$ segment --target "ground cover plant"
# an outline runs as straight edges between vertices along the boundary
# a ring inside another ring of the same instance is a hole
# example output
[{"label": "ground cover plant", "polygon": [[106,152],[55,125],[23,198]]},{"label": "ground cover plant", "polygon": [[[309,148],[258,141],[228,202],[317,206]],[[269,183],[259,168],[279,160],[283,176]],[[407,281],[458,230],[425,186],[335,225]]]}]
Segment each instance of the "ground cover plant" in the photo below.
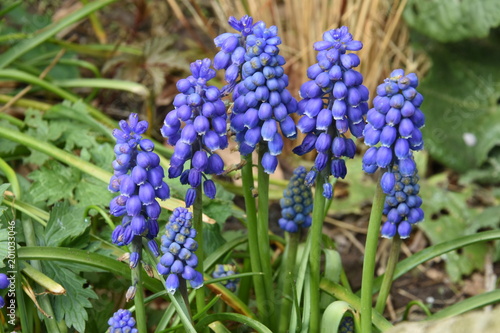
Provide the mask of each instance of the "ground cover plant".
[{"label": "ground cover plant", "polygon": [[[318,11],[300,2],[182,2],[97,0],[5,2],[0,9],[0,256],[0,331],[13,332],[388,332],[404,330],[399,321],[416,320],[423,330],[450,328],[449,317],[483,331],[495,331],[494,322],[471,323],[462,313],[499,303],[497,286],[499,224],[498,187],[499,90],[496,70],[500,8],[489,2],[476,3],[474,8],[492,12],[487,20],[463,3],[438,7],[414,1],[354,1],[344,5],[322,3]],[[447,28],[457,22],[477,22],[449,32]],[[387,20],[376,19],[381,12]]]}]

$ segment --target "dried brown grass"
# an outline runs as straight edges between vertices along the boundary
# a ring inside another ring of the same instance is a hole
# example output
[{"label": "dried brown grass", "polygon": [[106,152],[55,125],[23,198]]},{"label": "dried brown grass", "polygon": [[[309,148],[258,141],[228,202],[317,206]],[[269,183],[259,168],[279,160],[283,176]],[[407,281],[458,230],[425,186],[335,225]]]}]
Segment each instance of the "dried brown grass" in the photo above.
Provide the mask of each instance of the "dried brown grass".
[{"label": "dried brown grass", "polygon": [[[308,67],[316,62],[316,52],[312,47],[313,43],[322,39],[322,33],[327,30],[337,28],[343,25],[348,26],[355,39],[361,40],[365,46],[358,53],[361,59],[360,70],[364,76],[366,85],[373,94],[375,88],[394,68],[401,68],[423,75],[428,70],[429,64],[424,54],[418,54],[409,46],[409,31],[401,16],[407,0],[311,0],[307,1],[299,0],[248,0],[244,1],[222,0],[199,1],[192,0],[168,1],[175,14],[184,26],[194,25],[197,31],[203,31],[213,38],[220,32],[232,30],[227,23],[227,18],[231,16],[240,17],[247,14],[253,16],[255,20],[263,20],[268,26],[276,24],[283,42],[281,49],[287,61],[286,68],[291,80],[291,90],[296,92],[302,82],[306,79],[305,74]],[[192,18],[188,24],[184,13],[188,13]]]}]

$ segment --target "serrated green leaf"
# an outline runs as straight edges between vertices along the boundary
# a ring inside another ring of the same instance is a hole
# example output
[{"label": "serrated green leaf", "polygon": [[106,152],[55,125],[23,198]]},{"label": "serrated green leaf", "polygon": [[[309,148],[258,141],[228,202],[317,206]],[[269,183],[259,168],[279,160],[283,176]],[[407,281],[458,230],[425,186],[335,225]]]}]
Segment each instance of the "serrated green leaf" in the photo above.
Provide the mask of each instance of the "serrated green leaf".
[{"label": "serrated green leaf", "polygon": [[93,177],[88,176],[84,175],[76,187],[75,192],[75,197],[79,202],[80,207],[86,207],[92,205],[104,206],[108,205],[110,201],[113,197],[113,194],[107,190],[107,184]]},{"label": "serrated green leaf", "polygon": [[98,297],[92,289],[82,287],[87,281],[67,268],[59,266],[57,262],[49,261],[44,261],[43,264],[45,274],[63,286],[66,291],[66,295],[50,296],[57,321],[64,319],[68,327],[73,327],[80,332],[85,332],[85,326],[88,316],[86,308],[93,307],[89,299],[95,299]]},{"label": "serrated green leaf", "polygon": [[496,0],[478,0],[456,1],[422,0],[409,0],[404,11],[404,17],[410,26],[424,34],[441,42],[454,42],[469,38],[483,38],[487,36],[491,28],[500,25],[500,2]]},{"label": "serrated green leaf", "polygon": [[50,160],[38,170],[33,171],[28,177],[34,181],[30,194],[32,195],[34,202],[47,201],[47,204],[50,205],[64,198],[71,198],[73,195],[73,191],[78,184],[80,177],[80,172],[76,169],[67,167],[54,160]]},{"label": "serrated green leaf", "polygon": [[426,147],[434,158],[448,166],[460,172],[465,172],[478,167],[484,163],[493,147],[500,144],[500,107],[497,102],[500,95],[500,68],[498,64],[498,46],[485,43],[480,44],[476,43],[472,48],[469,43],[444,45],[437,47],[431,54],[433,65],[431,72],[426,78],[419,89],[425,98],[422,109],[426,117],[426,126],[423,130]]},{"label": "serrated green leaf", "polygon": [[51,212],[49,220],[45,229],[45,242],[46,246],[61,246],[64,242],[67,243],[79,236],[89,227],[89,224],[84,222],[83,215],[83,209],[77,206],[71,205],[71,206],[66,202],[55,204]]}]

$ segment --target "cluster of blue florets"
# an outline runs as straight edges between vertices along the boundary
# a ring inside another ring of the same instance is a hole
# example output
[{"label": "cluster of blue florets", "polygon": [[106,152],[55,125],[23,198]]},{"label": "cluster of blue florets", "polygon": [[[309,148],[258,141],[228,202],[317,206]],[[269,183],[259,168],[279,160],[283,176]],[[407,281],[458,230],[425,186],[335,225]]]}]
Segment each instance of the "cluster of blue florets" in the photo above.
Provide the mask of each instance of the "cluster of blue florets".
[{"label": "cluster of blue florets", "polygon": [[[145,121],[139,121],[137,114],[133,113],[129,117],[128,122],[123,120],[119,122],[120,129],[115,129],[112,134],[116,139],[115,152],[116,158],[113,162],[114,174],[111,179],[108,189],[113,192],[120,192],[120,195],[110,201],[110,213],[115,216],[124,216],[121,224],[116,227],[112,234],[112,242],[120,246],[130,244],[135,236],[146,237],[149,241],[149,246],[154,254],[159,255],[158,246],[154,239],[158,233],[159,229],[157,220],[160,214],[161,210],[156,198],[163,200],[169,198],[170,192],[168,185],[163,181],[164,171],[160,164],[160,157],[154,151],[154,143],[148,139],[143,139],[141,135],[147,130],[149,124]],[[130,258],[131,267],[135,267],[139,259],[140,253],[132,252]]]},{"label": "cluster of blue florets", "polygon": [[[409,238],[413,225],[424,220],[424,213],[421,208],[422,200],[418,195],[420,187],[418,183],[419,179],[416,168],[413,174],[409,175],[403,175],[399,172],[397,164],[390,171],[395,177],[395,182],[386,197],[383,213],[387,216],[387,221],[383,224],[381,233],[384,238],[391,238],[398,234],[402,239]],[[389,190],[388,186],[385,190]]]},{"label": "cluster of blue florets", "polygon": [[[251,17],[245,16],[239,21],[233,18],[229,20],[230,25],[242,34],[223,34],[215,39],[215,43],[222,49],[218,54],[214,63],[215,68],[226,69],[226,79],[231,87],[235,85],[232,96],[234,102],[230,122],[231,129],[235,134],[241,154],[248,155],[254,151],[257,145],[267,143],[267,150],[264,154],[261,163],[266,173],[274,173],[278,163],[277,155],[281,154],[284,144],[282,135],[293,140],[296,136],[296,126],[290,115],[296,111],[297,102],[286,88],[288,84],[288,78],[282,67],[285,63],[284,58],[280,55],[278,46],[282,41],[277,35],[277,29],[274,25],[268,28],[262,21],[253,24]],[[278,133],[278,124],[281,130],[282,134]],[[239,76],[241,81],[236,83]]]},{"label": "cluster of blue florets", "polygon": [[110,326],[108,330],[109,333],[138,333],[138,329],[135,328],[136,322],[134,318],[132,317],[132,313],[128,310],[123,309],[119,309],[108,321],[108,325]]},{"label": "cluster of blue florets", "polygon": [[[10,284],[10,282],[6,274],[2,273],[0,273],[0,289],[6,289]],[[3,297],[1,295],[0,298],[0,308],[3,308],[5,305],[5,301]]]},{"label": "cluster of blue florets", "polygon": [[[323,33],[323,41],[315,42],[314,47],[318,52],[317,57],[318,62],[307,69],[307,75],[310,80],[302,85],[300,89],[300,95],[303,99],[298,103],[298,113],[302,116],[296,126],[306,135],[301,145],[295,148],[294,152],[299,155],[306,154],[315,148],[318,152],[313,169],[307,181],[312,185],[316,177],[316,172],[328,168],[328,174],[338,178],[344,178],[347,173],[345,162],[341,157],[353,158],[356,151],[355,143],[345,135],[349,130],[354,137],[361,137],[365,125],[363,117],[368,110],[367,101],[369,97],[369,91],[363,84],[363,76],[355,69],[360,63],[359,57],[353,53],[345,53],[349,51],[359,51],[362,47],[362,43],[353,39],[346,26]],[[326,180],[324,193],[325,197],[330,198],[333,191],[330,184]]]},{"label": "cluster of blue florets", "polygon": [[305,178],[307,174],[306,170],[303,166],[299,166],[294,172],[286,189],[284,190],[282,199],[280,199],[280,203],[282,210],[282,218],[279,219],[279,226],[284,230],[291,233],[298,232],[300,228],[305,228],[310,227],[312,221],[311,214],[313,207],[312,191],[310,187],[305,184]]},{"label": "cluster of blue florets", "polygon": [[352,317],[348,316],[344,316],[341,321],[338,333],[353,333],[354,331],[354,320]]},{"label": "cluster of blue florets", "polygon": [[[235,274],[236,268],[234,265],[228,264],[217,264],[213,273],[212,276],[214,278],[228,277]],[[236,291],[237,286],[239,281],[239,279],[228,279],[226,280],[221,282],[227,289],[233,292]]]},{"label": "cluster of blue florets", "polygon": [[[203,184],[204,193],[210,198],[214,198],[216,194],[216,188],[213,181],[206,178],[206,174],[222,174],[224,165],[222,159],[214,151],[228,147],[226,118],[227,119],[225,103],[221,100],[221,93],[217,87],[207,85],[208,81],[215,77],[216,71],[210,68],[211,64],[210,58],[191,63],[191,69],[192,75],[177,82],[177,87],[180,93],[175,98],[173,103],[176,108],[167,114],[161,132],[163,136],[167,138],[167,142],[175,147],[168,172],[169,178],[180,178],[182,184],[188,184],[192,187],[187,191],[185,200],[187,208],[192,205],[196,197],[196,188]],[[188,160],[192,161],[189,169],[184,170],[184,165]]]},{"label": "cluster of blue florets", "polygon": [[179,286],[180,277],[190,282],[191,286],[196,289],[203,285],[203,275],[194,269],[198,266],[198,259],[195,252],[198,247],[198,244],[195,239],[197,232],[192,226],[192,213],[183,207],[178,207],[173,212],[168,222],[165,227],[166,229],[165,233],[161,238],[162,242],[161,246],[161,250],[163,254],[157,266],[158,272],[163,275],[168,275],[166,282],[166,287],[167,291],[173,294]]},{"label": "cluster of blue florets", "polygon": [[[425,116],[419,108],[423,101],[422,95],[417,92],[418,80],[416,74],[412,73],[405,75],[404,70],[398,69],[392,72],[389,78],[377,87],[377,94],[373,102],[374,106],[367,114],[368,123],[364,131],[365,144],[370,146],[363,158],[363,169],[369,173],[373,173],[379,168],[386,168],[392,165],[398,165],[400,173],[408,176],[414,173],[416,166],[412,157],[412,151],[417,151],[423,149],[423,141],[420,129],[425,123]],[[379,147],[374,146],[380,143]]]}]

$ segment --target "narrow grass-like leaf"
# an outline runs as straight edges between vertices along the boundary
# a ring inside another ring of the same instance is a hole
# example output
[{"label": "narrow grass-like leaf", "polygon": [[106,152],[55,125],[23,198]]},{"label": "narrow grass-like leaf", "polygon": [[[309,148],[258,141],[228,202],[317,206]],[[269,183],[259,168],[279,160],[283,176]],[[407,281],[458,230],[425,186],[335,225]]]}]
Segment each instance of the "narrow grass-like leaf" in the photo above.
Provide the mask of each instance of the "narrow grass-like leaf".
[{"label": "narrow grass-like leaf", "polygon": [[[130,269],[127,264],[112,259],[96,253],[91,253],[87,251],[72,248],[56,247],[40,247],[35,246],[31,247],[22,247],[18,249],[18,260],[47,260],[58,261],[73,262],[101,269],[130,280]],[[149,291],[158,292],[164,289],[160,281],[150,278],[143,271],[143,277],[144,285]]]},{"label": "narrow grass-like leaf", "polygon": [[4,68],[23,55],[64,29],[86,17],[90,14],[103,7],[116,1],[117,0],[97,0],[85,6],[79,10],[69,15],[57,22],[51,24],[33,37],[34,38],[27,39],[10,48],[0,56],[0,69]]},{"label": "narrow grass-like leaf", "polygon": [[216,321],[222,321],[227,320],[239,322],[244,324],[254,329],[260,333],[273,333],[268,328],[258,321],[245,316],[240,314],[230,313],[217,313],[219,314],[214,314],[206,316],[206,317],[199,321],[195,327],[199,331],[200,331],[207,326],[212,323]]},{"label": "narrow grass-like leaf", "polygon": [[248,236],[241,236],[226,243],[213,252],[205,258],[204,263],[204,267],[205,271],[209,271],[216,263],[230,251],[236,247],[248,241]]},{"label": "narrow grass-like leaf", "polygon": [[459,315],[468,311],[469,311],[491,304],[500,302],[500,290],[493,290],[485,293],[473,296],[462,301],[449,306],[443,309],[428,317],[426,320],[436,320]]},{"label": "narrow grass-like leaf", "polygon": [[[320,287],[323,291],[336,298],[346,302],[359,313],[361,306],[361,302],[360,297],[350,292],[345,288],[338,284],[323,278],[320,283]],[[391,323],[386,320],[381,314],[374,310],[372,312],[371,321],[379,330],[383,332],[393,327]]]},{"label": "narrow grass-like leaf", "polygon": [[[421,264],[431,259],[435,258],[453,250],[455,250],[472,244],[482,242],[496,240],[500,239],[500,230],[491,230],[482,232],[472,235],[461,237],[451,241],[445,242],[431,246],[403,260],[397,265],[394,274],[393,281]],[[383,274],[375,279],[373,289],[373,293],[379,292],[383,278]]]},{"label": "narrow grass-like leaf", "polygon": [[320,333],[326,333],[335,332],[339,331],[340,325],[344,314],[348,311],[354,312],[354,310],[347,302],[343,301],[335,301],[328,306],[324,311],[321,323],[321,328]]},{"label": "narrow grass-like leaf", "polygon": [[5,15],[16,8],[21,4],[22,4],[22,1],[18,1],[14,2],[5,7],[4,9],[0,10],[0,17],[4,16]]},{"label": "narrow grass-like leaf", "polygon": [[149,90],[143,85],[135,82],[111,79],[99,78],[90,78],[88,79],[71,79],[54,81],[53,84],[60,87],[69,88],[93,88],[110,89],[127,91],[141,96],[147,98],[150,94]]}]

